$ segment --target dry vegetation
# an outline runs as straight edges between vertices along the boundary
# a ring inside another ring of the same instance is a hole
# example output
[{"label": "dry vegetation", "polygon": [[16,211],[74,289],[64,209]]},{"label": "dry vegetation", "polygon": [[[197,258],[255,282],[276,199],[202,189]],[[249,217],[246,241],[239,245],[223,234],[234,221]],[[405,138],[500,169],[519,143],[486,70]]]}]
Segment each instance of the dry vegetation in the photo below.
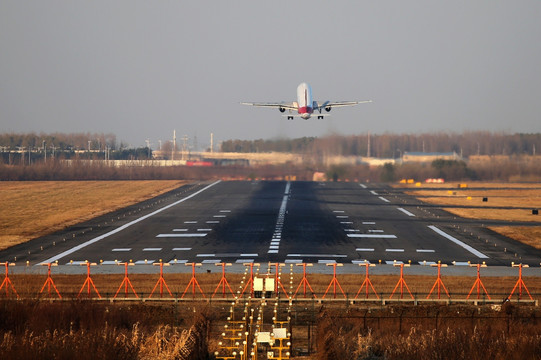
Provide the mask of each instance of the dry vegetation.
[{"label": "dry vegetation", "polygon": [[43,181],[35,182],[3,182],[0,186],[0,201],[2,205],[0,209],[0,250],[89,219],[153,197],[181,186],[185,181],[169,181]]},{"label": "dry vegetation", "polygon": [[[458,183],[450,183],[446,184],[424,184],[420,187],[406,186],[411,189],[408,193],[427,203],[441,205],[444,210],[462,217],[478,219],[505,220],[532,222],[540,222],[541,218],[537,215],[532,215],[532,209],[538,209],[541,205],[541,184],[537,183],[530,184],[518,183],[467,183],[467,188],[458,188]],[[496,226],[489,229],[537,248],[541,250],[541,227],[535,226],[508,226],[502,227]],[[482,198],[487,198],[486,203]]]}]

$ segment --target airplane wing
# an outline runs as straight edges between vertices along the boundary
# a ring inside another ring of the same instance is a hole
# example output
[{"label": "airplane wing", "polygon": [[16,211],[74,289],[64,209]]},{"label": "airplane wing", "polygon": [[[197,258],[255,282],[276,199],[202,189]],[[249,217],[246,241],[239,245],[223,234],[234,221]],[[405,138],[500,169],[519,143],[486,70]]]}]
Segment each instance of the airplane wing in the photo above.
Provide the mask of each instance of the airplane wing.
[{"label": "airplane wing", "polygon": [[260,107],[264,107],[275,108],[291,110],[296,111],[298,110],[298,106],[294,103],[257,103],[241,102],[242,105],[246,105]]},{"label": "airplane wing", "polygon": [[320,111],[326,108],[339,107],[352,106],[363,103],[370,103],[373,101],[371,100],[364,100],[360,101],[338,101],[336,102],[326,101],[320,104],[314,101],[315,105],[317,104],[317,106],[314,106],[314,110],[316,110]]}]

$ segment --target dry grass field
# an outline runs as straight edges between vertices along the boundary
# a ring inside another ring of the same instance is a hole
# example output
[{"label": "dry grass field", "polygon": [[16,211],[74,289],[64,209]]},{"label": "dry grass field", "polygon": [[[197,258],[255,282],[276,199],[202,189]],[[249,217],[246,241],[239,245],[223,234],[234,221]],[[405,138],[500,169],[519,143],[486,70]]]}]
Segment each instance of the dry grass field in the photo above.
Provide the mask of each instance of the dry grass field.
[{"label": "dry grass field", "polygon": [[[506,220],[530,222],[539,222],[541,219],[540,215],[533,215],[531,210],[541,208],[541,184],[535,183],[528,184],[520,183],[466,183],[467,187],[459,188],[459,183],[449,183],[445,184],[424,184],[420,186],[410,185],[398,185],[408,189],[407,193],[414,196],[427,203],[441,205],[444,210],[462,217],[477,219]],[[535,226],[506,226],[489,228],[499,233],[537,248],[541,250],[541,227]],[[488,201],[483,201],[484,197]]]},{"label": "dry grass field", "polygon": [[186,183],[181,181],[41,181],[37,182],[0,182],[0,250],[61,229],[66,227],[153,197],[178,187]]}]

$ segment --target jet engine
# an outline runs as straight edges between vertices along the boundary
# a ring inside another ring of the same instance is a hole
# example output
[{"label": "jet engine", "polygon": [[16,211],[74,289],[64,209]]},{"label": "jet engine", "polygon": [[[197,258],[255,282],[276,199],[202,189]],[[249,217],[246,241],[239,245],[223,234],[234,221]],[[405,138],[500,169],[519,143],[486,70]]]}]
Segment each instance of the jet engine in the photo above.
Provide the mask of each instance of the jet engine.
[{"label": "jet engine", "polygon": [[326,109],[325,110],[328,112],[332,111],[331,110],[331,107],[329,106],[324,108]]},{"label": "jet engine", "polygon": [[282,107],[279,107],[279,111],[282,113],[284,113],[286,109]]}]

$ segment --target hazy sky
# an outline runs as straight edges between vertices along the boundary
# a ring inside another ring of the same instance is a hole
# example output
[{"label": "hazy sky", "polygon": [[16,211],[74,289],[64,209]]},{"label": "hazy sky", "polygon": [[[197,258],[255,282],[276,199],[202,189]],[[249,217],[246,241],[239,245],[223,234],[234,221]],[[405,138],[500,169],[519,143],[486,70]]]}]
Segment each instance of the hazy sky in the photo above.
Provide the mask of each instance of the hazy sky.
[{"label": "hazy sky", "polygon": [[[315,136],[336,133],[342,134],[383,133],[484,130],[514,132],[541,132],[541,1],[480,1],[262,1],[139,1],[135,0],[49,1],[0,0],[0,132],[106,132],[137,147],[148,138],[156,149],[158,141],[171,139],[174,128],[178,137],[197,137],[199,146],[208,146],[211,131],[215,140]],[[297,84],[304,81],[311,83],[315,100],[355,100],[372,99],[374,103],[333,110],[331,118],[287,121],[277,110],[240,106],[240,101],[295,101]]]}]

